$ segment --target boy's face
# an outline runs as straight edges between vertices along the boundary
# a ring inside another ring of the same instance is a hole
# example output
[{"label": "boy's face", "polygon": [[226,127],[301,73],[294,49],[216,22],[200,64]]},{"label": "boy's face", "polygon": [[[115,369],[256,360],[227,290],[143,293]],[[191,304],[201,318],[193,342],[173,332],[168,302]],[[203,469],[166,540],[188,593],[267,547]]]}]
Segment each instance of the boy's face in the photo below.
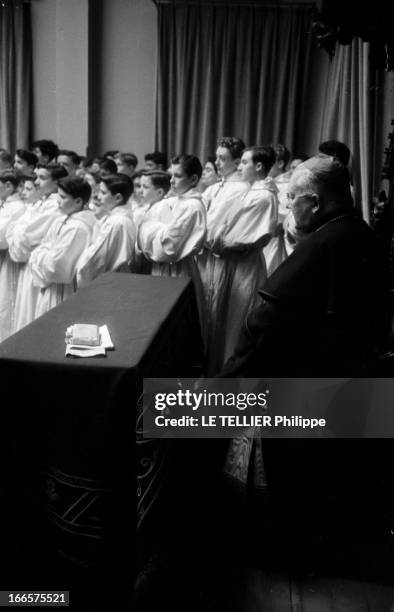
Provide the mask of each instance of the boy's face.
[{"label": "boy's face", "polygon": [[53,179],[49,171],[43,168],[39,168],[36,172],[36,177],[35,184],[39,193],[41,197],[49,195],[57,191],[57,183]]},{"label": "boy's face", "polygon": [[141,178],[141,182],[142,198],[144,203],[151,204],[157,202],[162,199],[163,195],[163,190],[154,186],[150,177],[142,176]]},{"label": "boy's face", "polygon": [[128,165],[123,161],[116,157],[115,161],[117,166],[117,172],[131,177],[132,175],[135,171],[135,167],[130,165]]},{"label": "boy's face", "polygon": [[65,168],[68,173],[69,176],[75,176],[78,165],[75,165],[70,157],[66,155],[59,155],[57,158],[57,163]]},{"label": "boy's face", "polygon": [[82,209],[83,205],[81,198],[75,198],[69,194],[64,191],[61,187],[58,188],[59,202],[59,208],[64,215],[69,215]]},{"label": "boy's face", "polygon": [[116,196],[111,193],[107,186],[104,182],[100,182],[96,200],[95,201],[96,206],[104,208],[108,213],[117,205]]},{"label": "boy's face", "polygon": [[156,164],[153,160],[148,160],[146,161],[145,162],[145,168],[150,171],[158,170],[162,170],[161,165]]},{"label": "boy's face", "polygon": [[133,180],[133,192],[134,200],[139,203],[143,201],[142,183],[142,179],[143,178],[139,177]]},{"label": "boy's face", "polygon": [[15,153],[14,160],[14,169],[19,172],[22,172],[27,174],[31,173],[32,166],[29,165],[26,161],[21,158],[16,154]]},{"label": "boy's face", "polygon": [[25,180],[21,192],[21,196],[24,201],[28,203],[33,203],[37,201],[39,196],[39,195],[35,186],[33,178],[32,180]]},{"label": "boy's face", "polygon": [[253,154],[250,150],[243,153],[243,154],[238,167],[238,175],[241,180],[252,183],[258,178],[258,169],[261,168],[261,164],[255,164],[253,161]]},{"label": "boy's face", "polygon": [[171,178],[170,182],[173,192],[179,195],[184,193],[190,189],[194,186],[196,182],[196,176],[189,177],[185,172],[181,164],[172,164],[170,170]]},{"label": "boy's face", "polygon": [[216,173],[216,171],[212,163],[208,161],[205,164],[202,174],[201,183],[202,181],[203,185],[207,187],[211,185],[216,183],[218,181],[218,177]]},{"label": "boy's face", "polygon": [[218,175],[222,177],[226,177],[236,171],[240,160],[232,158],[230,150],[225,147],[217,147],[216,156],[216,166],[218,171]]},{"label": "boy's face", "polygon": [[33,149],[33,153],[37,156],[38,160],[38,163],[42,164],[46,164],[49,163],[49,159],[48,155],[43,155],[43,154],[40,148],[36,147]]}]

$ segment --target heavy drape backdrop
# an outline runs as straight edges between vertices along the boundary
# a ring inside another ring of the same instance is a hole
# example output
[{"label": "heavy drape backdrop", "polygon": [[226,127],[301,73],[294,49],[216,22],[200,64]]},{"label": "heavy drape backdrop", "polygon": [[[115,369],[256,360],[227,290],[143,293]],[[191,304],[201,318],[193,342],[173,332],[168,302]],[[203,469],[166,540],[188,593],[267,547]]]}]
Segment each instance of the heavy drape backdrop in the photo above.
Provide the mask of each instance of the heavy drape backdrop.
[{"label": "heavy drape backdrop", "polygon": [[203,160],[215,151],[217,138],[222,135],[239,135],[248,145],[281,142],[291,150],[294,156],[314,154],[321,140],[334,138],[346,142],[353,152],[352,166],[357,205],[368,220],[372,196],[376,192],[383,155],[381,147],[386,118],[381,112],[379,101],[383,96],[384,74],[371,68],[368,59],[368,44],[356,39],[348,46],[338,45],[332,62],[324,50],[318,48],[312,29],[315,11],[312,5],[273,6],[251,3],[189,0],[155,0],[158,11],[158,60],[156,126],[155,133],[156,147],[169,153],[194,152]]},{"label": "heavy drape backdrop", "polygon": [[31,111],[31,71],[32,53],[30,7],[30,3],[20,0],[4,0],[0,4],[0,147],[13,151],[17,148],[29,148],[29,134]]}]

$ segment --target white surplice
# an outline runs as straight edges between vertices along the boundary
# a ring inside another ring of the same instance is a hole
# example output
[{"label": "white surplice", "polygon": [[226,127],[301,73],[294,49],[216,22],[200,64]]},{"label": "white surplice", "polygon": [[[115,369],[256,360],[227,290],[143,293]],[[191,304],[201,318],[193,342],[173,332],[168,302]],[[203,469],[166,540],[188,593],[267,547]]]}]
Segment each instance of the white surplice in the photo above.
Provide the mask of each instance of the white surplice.
[{"label": "white surplice", "polygon": [[266,280],[266,268],[261,252],[263,246],[268,243],[276,228],[278,211],[277,188],[273,180],[268,177],[251,185],[234,181],[234,190],[227,188],[227,198],[222,197],[217,202],[215,197],[211,198],[208,211],[208,228],[206,245],[198,260],[206,298],[206,323],[204,332],[208,363],[207,373],[212,376],[219,371],[225,361],[232,353],[235,346],[245,317],[249,309],[253,307],[257,299],[257,290]]},{"label": "white surplice", "polygon": [[166,198],[152,205],[140,222],[138,233],[138,248],[152,264],[152,275],[178,277],[186,276],[192,278],[195,287],[197,302],[201,319],[202,313],[203,295],[201,282],[195,256],[201,249],[204,243],[206,235],[206,209],[200,192],[196,189],[192,189],[183,194]]},{"label": "white surplice", "polygon": [[54,222],[43,241],[32,253],[28,264],[34,286],[40,289],[36,305],[35,318],[40,316],[72,295],[76,288],[75,276],[78,262],[83,252],[90,244],[96,221],[92,212],[87,209],[68,215],[62,216]]},{"label": "white surplice", "polygon": [[[6,235],[9,246],[9,253],[12,260],[20,263],[27,262],[33,250],[39,245],[53,223],[62,213],[59,208],[59,199],[57,194],[53,193],[32,205],[28,206],[25,212],[9,230]],[[27,265],[21,265],[15,303],[14,331],[17,331],[34,320],[37,300],[39,293],[39,289],[32,286],[32,277]]]},{"label": "white surplice", "polygon": [[83,286],[95,278],[100,274],[110,271],[130,271],[129,266],[134,255],[134,251],[136,236],[136,231],[130,208],[123,205],[115,207],[99,224],[98,231],[93,242],[83,253],[79,261],[77,271],[77,287]]},{"label": "white surplice", "polygon": [[138,234],[138,247],[144,254],[146,258],[153,262],[151,274],[169,276],[192,276],[190,268],[195,268],[195,262],[193,256],[202,248],[206,234],[206,211],[202,197],[198,190],[194,189],[183,194],[166,198],[154,204],[145,214],[140,223]]},{"label": "white surplice", "polygon": [[131,210],[133,218],[137,231],[140,224],[145,215],[148,211],[150,209],[150,205],[146,203],[138,203],[134,201],[133,201],[131,205]]},{"label": "white surplice", "polygon": [[136,227],[137,237],[135,244],[135,249],[134,256],[131,267],[131,272],[141,274],[151,274],[152,270],[152,262],[147,259],[141,251],[138,245],[138,233],[139,227],[147,212],[150,210],[151,206],[149,203],[138,203],[133,200],[131,207],[134,222]]},{"label": "white surplice", "polygon": [[8,337],[13,333],[14,325],[15,302],[20,268],[20,264],[13,262],[8,254],[8,243],[6,237],[6,232],[24,213],[26,206],[18,194],[11,194],[0,206],[0,342]]},{"label": "white surplice", "polygon": [[20,218],[11,231],[7,238],[9,245],[9,252],[12,259],[17,262],[27,262],[34,248],[39,245],[55,219],[62,214],[59,208],[59,199],[57,193],[53,193],[46,197],[27,207],[24,214]]}]

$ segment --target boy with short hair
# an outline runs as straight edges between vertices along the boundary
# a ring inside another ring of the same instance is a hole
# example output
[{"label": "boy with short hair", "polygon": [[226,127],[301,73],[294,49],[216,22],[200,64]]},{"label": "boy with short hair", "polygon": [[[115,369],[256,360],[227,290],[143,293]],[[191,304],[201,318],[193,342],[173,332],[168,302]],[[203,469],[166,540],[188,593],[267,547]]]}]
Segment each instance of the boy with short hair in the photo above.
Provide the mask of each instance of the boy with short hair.
[{"label": "boy with short hair", "polygon": [[[139,205],[135,205],[133,209],[133,216],[137,230],[145,215],[154,205],[162,200],[170,190],[170,177],[167,172],[159,171],[145,171],[141,173],[141,197],[142,201]],[[151,271],[151,262],[142,254],[136,241],[135,252],[135,259],[132,268],[132,272],[149,274]]]},{"label": "boy with short hair", "polygon": [[17,173],[34,176],[33,175],[36,167],[38,163],[38,159],[36,155],[29,151],[22,149],[17,149],[15,153],[14,160],[14,169]]},{"label": "boy with short hair", "polygon": [[[40,198],[37,202],[27,207],[23,215],[8,230],[6,235],[9,246],[9,253],[12,260],[19,263],[27,262],[33,250],[39,245],[54,221],[61,214],[58,204],[58,180],[67,176],[67,171],[61,165],[39,165],[36,171],[36,178],[35,182]],[[32,277],[27,265],[20,266],[20,271],[15,303],[15,312],[14,331],[17,331],[34,320],[36,303],[39,291],[31,291],[32,283]]]},{"label": "boy with short hair", "polygon": [[18,188],[22,201],[27,205],[32,205],[36,203],[40,199],[40,195],[35,184],[35,178],[33,177],[21,175],[20,178],[21,182]]},{"label": "boy with short hair", "polygon": [[95,223],[94,217],[87,207],[91,194],[91,186],[80,177],[75,178],[67,177],[59,181],[58,189],[60,217],[52,224],[42,242],[33,252],[29,261],[29,267],[33,281],[33,286],[40,289],[36,305],[35,319],[72,295],[75,290],[75,279],[77,263],[83,252],[90,244]]},{"label": "boy with short hair", "polygon": [[58,145],[51,140],[43,139],[34,141],[31,146],[33,153],[38,157],[38,163],[42,164],[46,164],[51,163],[55,161],[59,152]]},{"label": "boy with short hair", "polygon": [[137,156],[133,153],[122,153],[120,152],[115,155],[115,160],[117,167],[117,172],[124,174],[132,178],[138,164],[138,160]]},{"label": "boy with short hair", "polygon": [[100,274],[109,271],[129,271],[129,265],[133,257],[136,237],[136,228],[129,209],[126,205],[131,195],[133,187],[131,179],[125,175],[116,174],[102,179],[100,184],[96,202],[96,206],[105,208],[108,214],[100,224],[100,228],[93,242],[83,253],[78,266],[77,275],[77,281],[78,287],[83,286]]},{"label": "boy with short hair", "polygon": [[167,167],[167,155],[164,153],[159,151],[155,151],[151,153],[147,153],[144,157],[146,169],[149,171],[158,170],[165,171]]},{"label": "boy with short hair", "polygon": [[205,295],[205,312],[203,334],[207,357],[207,375],[215,375],[223,363],[225,351],[226,338],[227,316],[229,305],[229,296],[232,290],[233,279],[238,262],[242,257],[242,253],[236,250],[232,250],[226,244],[226,251],[223,250],[226,234],[232,228],[236,228],[238,220],[237,208],[242,209],[240,202],[241,198],[249,189],[248,183],[241,179],[237,171],[245,145],[239,137],[223,137],[218,140],[216,154],[216,165],[220,181],[207,188],[202,194],[206,205],[207,213],[207,233],[204,247],[197,260]]},{"label": "boy with short hair", "polygon": [[67,150],[59,150],[57,157],[57,164],[63,166],[67,171],[68,175],[75,178],[77,175],[77,170],[79,169],[80,157],[78,154],[73,151]]},{"label": "boy with short hair", "polygon": [[[202,167],[200,161],[196,156],[188,154],[180,154],[172,159],[170,184],[175,195],[154,203],[145,214],[138,228],[138,246],[148,260],[152,262],[152,274],[157,276],[188,277],[193,278],[200,315],[202,320],[204,307],[201,282],[195,258],[196,254],[201,250],[205,239],[206,231],[206,210],[201,194],[197,188],[202,172]],[[153,201],[158,188],[147,183],[145,189],[145,195],[147,199]]]},{"label": "boy with short hair", "polygon": [[137,227],[146,211],[150,209],[155,204],[163,199],[170,189],[170,177],[167,172],[159,171],[153,171],[149,172],[144,172],[141,177],[142,204],[138,209],[134,210],[134,217]]}]

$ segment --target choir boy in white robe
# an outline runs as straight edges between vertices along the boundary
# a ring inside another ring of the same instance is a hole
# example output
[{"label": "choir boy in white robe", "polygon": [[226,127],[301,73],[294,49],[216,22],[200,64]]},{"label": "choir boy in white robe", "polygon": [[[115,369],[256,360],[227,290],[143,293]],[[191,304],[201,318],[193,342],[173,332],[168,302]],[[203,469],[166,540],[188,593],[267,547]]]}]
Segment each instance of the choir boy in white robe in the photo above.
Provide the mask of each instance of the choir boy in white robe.
[{"label": "choir boy in white robe", "polygon": [[[142,198],[140,204],[134,211],[133,216],[137,231],[138,238],[138,230],[141,223],[150,209],[164,198],[170,189],[170,176],[167,172],[161,171],[144,171],[141,177],[141,186]],[[146,257],[139,247],[137,238],[135,249],[135,256],[131,270],[133,273],[148,274],[152,273],[152,263],[150,259]]]},{"label": "choir boy in white robe", "polygon": [[[232,265],[229,270],[227,258],[220,253],[216,246],[221,242],[221,236],[225,229],[223,221],[232,201],[237,200],[248,188],[248,184],[240,179],[237,170],[245,145],[241,139],[234,137],[224,137],[219,139],[216,154],[216,166],[220,182],[212,185],[203,192],[203,196],[207,210],[207,235],[203,250],[199,255],[197,260],[203,286],[205,304],[204,309],[203,334],[208,363],[208,373],[212,373],[220,367],[223,358],[224,346],[224,329],[222,325],[222,311],[225,307],[221,295],[226,300],[226,292],[232,276]],[[218,341],[221,346],[214,346]],[[218,363],[217,368],[212,364]]]},{"label": "choir boy in white robe", "polygon": [[21,176],[11,171],[5,171],[0,177],[0,342],[12,334],[15,305],[16,292],[19,273],[19,265],[12,261],[9,256],[6,235],[7,228],[22,215],[25,209],[25,205],[22,200],[18,188],[21,182]]},{"label": "choir boy in white robe", "polygon": [[276,228],[278,207],[277,188],[273,180],[267,175],[276,157],[271,147],[252,147],[244,150],[239,166],[238,177],[247,188],[243,191],[227,200],[227,206],[222,206],[221,217],[217,217],[217,224],[211,226],[210,242],[206,248],[216,265],[211,268],[212,272],[211,278],[204,276],[208,311],[208,321],[206,338],[208,361],[207,374],[215,375],[223,362],[232,352],[238,338],[244,318],[257,299],[257,291],[266,278],[266,266],[261,254],[262,248],[268,243]]},{"label": "choir boy in white robe", "polygon": [[67,172],[63,167],[56,165],[39,165],[36,171],[36,178],[35,182],[40,198],[37,202],[27,208],[25,212],[9,230],[6,235],[9,246],[9,253],[12,260],[24,265],[20,269],[15,305],[14,331],[17,331],[34,320],[37,299],[39,294],[39,288],[32,288],[32,275],[26,264],[33,250],[39,245],[54,221],[61,213],[58,206],[57,181],[67,176]]},{"label": "choir boy in white robe", "polygon": [[195,256],[202,248],[206,234],[206,210],[201,194],[197,188],[202,172],[202,165],[195,155],[181,154],[172,159],[170,171],[171,175],[170,184],[173,191],[176,195],[166,198],[153,204],[140,223],[138,234],[138,246],[147,259],[152,262],[152,275],[177,277],[184,276],[192,278],[194,283],[200,315],[202,317],[203,296],[201,282],[196,262]]},{"label": "choir boy in white robe", "polygon": [[62,214],[52,225],[42,242],[33,252],[29,261],[29,266],[33,279],[33,286],[41,289],[37,300],[35,318],[40,316],[72,295],[76,289],[75,277],[78,260],[83,252],[90,244],[95,220],[93,213],[87,207],[91,194],[91,187],[81,178],[74,178],[68,177],[59,181],[58,193],[59,199],[59,208]]},{"label": "choir boy in white robe", "polygon": [[153,208],[153,206],[165,198],[169,191],[171,186],[169,173],[162,171],[144,171],[141,177],[141,187],[142,197],[139,208],[134,211],[134,219],[138,230],[139,225],[144,219],[146,213]]},{"label": "choir boy in white robe", "polygon": [[77,277],[77,287],[83,286],[95,278],[100,274],[109,271],[130,271],[129,267],[134,255],[136,235],[135,225],[130,211],[126,205],[133,188],[131,179],[125,175],[117,174],[102,179],[97,196],[96,206],[104,208],[108,214],[100,223],[99,231],[91,245],[84,251],[78,264]]}]

